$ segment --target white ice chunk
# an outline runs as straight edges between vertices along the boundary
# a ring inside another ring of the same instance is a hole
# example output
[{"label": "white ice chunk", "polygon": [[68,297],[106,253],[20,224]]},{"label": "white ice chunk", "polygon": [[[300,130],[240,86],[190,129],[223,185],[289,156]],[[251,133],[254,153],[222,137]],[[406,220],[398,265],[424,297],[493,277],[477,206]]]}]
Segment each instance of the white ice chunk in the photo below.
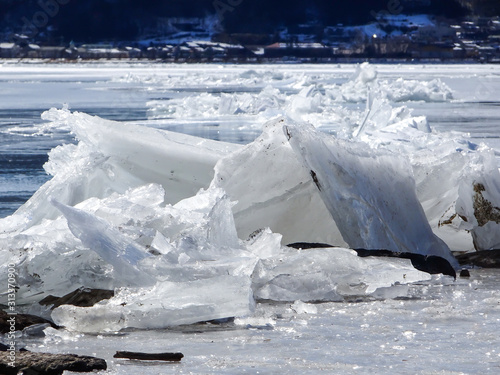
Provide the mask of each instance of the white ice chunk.
[{"label": "white ice chunk", "polygon": [[466,134],[456,133],[438,133],[432,130],[424,117],[394,116],[395,110],[390,111],[387,103],[379,102],[383,104],[372,111],[377,115],[369,118],[369,124],[360,138],[374,149],[384,149],[404,155],[409,158],[416,183],[417,196],[434,233],[444,240],[452,250],[483,250],[497,247],[500,228],[495,229],[494,218],[491,224],[487,224],[488,229],[480,228],[476,223],[473,200],[475,196],[474,187],[477,183],[483,183],[493,195],[488,201],[496,208],[499,201],[494,192],[500,184],[497,161],[492,150],[485,146],[472,143]]},{"label": "white ice chunk", "polygon": [[378,73],[376,69],[371,65],[367,62],[365,62],[360,65],[356,65],[356,70],[351,80],[357,82],[364,83],[362,84],[367,84],[376,80]]},{"label": "white ice chunk", "polygon": [[254,306],[250,284],[250,279],[246,277],[221,276],[208,279],[181,283],[167,282],[159,282],[151,289],[132,289],[126,288],[120,289],[114,297],[88,308],[65,305],[54,310],[51,315],[55,323],[64,326],[69,330],[85,332],[98,332],[115,331],[129,327],[148,329],[156,329],[183,324],[190,324],[198,322],[224,318],[245,316],[251,313]]},{"label": "white ice chunk", "polygon": [[63,204],[54,199],[51,203],[61,211],[68,221],[68,225],[72,233],[81,240],[86,247],[94,251],[109,264],[113,266],[114,275],[116,280],[126,285],[146,285],[154,283],[154,279],[137,267],[140,260],[150,256],[122,234],[116,229],[112,227],[102,219],[84,211]]},{"label": "white ice chunk", "polygon": [[295,301],[290,308],[298,314],[317,314],[317,310],[318,311],[316,306],[312,304],[301,302],[303,301],[297,300],[299,301]]},{"label": "white ice chunk", "polygon": [[253,276],[253,285],[255,297],[261,299],[280,301],[339,301],[352,296],[370,296],[380,288],[388,288],[398,284],[403,284],[430,279],[431,275],[414,269],[409,260],[403,259],[360,258],[355,251],[341,248],[326,248],[291,252],[275,257],[259,261]]},{"label": "white ice chunk", "polygon": [[40,188],[31,199],[18,210],[18,226],[9,226],[9,231],[18,231],[39,223],[44,219],[54,219],[60,214],[48,201],[49,196],[57,197],[60,202],[73,206],[91,197],[104,198],[115,192],[123,193],[128,189],[151,183],[156,183],[162,186],[166,192],[165,200],[170,203],[175,203],[182,199],[195,195],[200,188],[207,188],[213,177],[213,167],[221,157],[241,147],[241,146],[135,125],[106,120],[82,113],[53,109],[42,116],[47,120],[61,122],[70,127],[79,141],[78,145],[61,145],[51,152],[49,161],[44,168],[55,176]]},{"label": "white ice chunk", "polygon": [[308,113],[320,111],[319,110],[321,102],[321,94],[317,91],[315,86],[309,86],[302,89],[298,94],[293,96],[290,105],[292,111],[300,113]]},{"label": "white ice chunk", "polygon": [[259,231],[250,237],[247,242],[246,245],[247,250],[261,259],[269,258],[270,257],[275,256],[281,253],[281,245],[282,235],[277,233],[273,233],[268,227],[263,230]]},{"label": "white ice chunk", "polygon": [[363,142],[346,141],[318,132],[312,127],[285,126],[284,130],[292,147],[305,166],[336,223],[344,239],[352,248],[385,249],[400,252],[407,252],[441,256],[453,262],[453,258],[446,244],[433,234],[421,205],[416,195],[411,166],[406,158],[400,155],[383,150],[373,149]]},{"label": "white ice chunk", "polygon": [[410,80],[399,78],[395,80],[387,80],[377,79],[378,74],[374,66],[366,62],[357,66],[354,75],[344,84],[339,86],[333,87],[328,90],[330,95],[347,102],[366,102],[369,92],[373,97],[386,98],[393,102],[415,101],[438,102],[448,101],[453,99],[453,92],[446,84],[439,79],[435,79],[428,81]]},{"label": "white ice chunk", "polygon": [[453,99],[453,94],[451,89],[439,79],[434,79],[429,81],[405,80],[400,78],[390,83],[383,83],[387,88],[384,90],[388,99],[395,102],[410,101],[444,102]]},{"label": "white ice chunk", "polygon": [[155,236],[151,244],[151,247],[155,250],[159,252],[164,255],[174,250],[173,246],[168,239],[163,236],[161,232],[157,231]]},{"label": "white ice chunk", "polygon": [[236,230],[233,214],[231,209],[233,205],[229,200],[227,196],[223,195],[214,205],[209,215],[210,219],[208,226],[208,241],[212,246],[219,247],[227,247],[235,249],[240,247],[238,236]]},{"label": "white ice chunk", "polygon": [[211,186],[223,188],[231,199],[238,202],[233,208],[237,231],[240,238],[246,238],[256,230],[268,227],[274,232],[282,234],[284,244],[303,241],[316,242],[323,242],[339,245],[344,244],[333,220],[328,212],[308,174],[301,166],[286,139],[281,128],[285,120],[279,118],[266,124],[262,135],[250,144],[220,160],[215,167],[215,175]]}]

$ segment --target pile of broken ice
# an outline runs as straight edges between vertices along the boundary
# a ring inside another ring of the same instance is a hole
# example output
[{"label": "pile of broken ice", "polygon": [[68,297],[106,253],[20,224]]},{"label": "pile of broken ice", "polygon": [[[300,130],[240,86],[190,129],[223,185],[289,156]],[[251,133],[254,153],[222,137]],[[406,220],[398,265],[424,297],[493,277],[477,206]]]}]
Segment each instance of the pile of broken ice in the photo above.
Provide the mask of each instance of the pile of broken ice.
[{"label": "pile of broken ice", "polygon": [[[424,117],[413,117],[406,108],[393,108],[385,96],[376,93],[391,91],[376,83],[376,75],[366,66],[342,88],[344,97],[371,93],[368,108],[361,120],[330,135],[317,130],[314,126],[293,120],[295,113],[311,106],[311,95],[302,91],[293,98],[293,112],[266,122],[261,136],[245,147],[154,129],[108,121],[82,113],[52,109],[42,115],[54,127],[69,126],[78,140],[78,145],[64,145],[52,150],[45,168],[53,177],[13,215],[0,221],[0,277],[6,286],[7,265],[14,263],[18,274],[17,304],[37,302],[48,294],[63,295],[81,286],[117,290],[114,297],[90,307],[61,306],[51,313],[56,323],[78,331],[118,330],[125,327],[156,328],[250,314],[255,300],[290,301],[336,301],[351,297],[385,298],[406,295],[408,283],[431,279],[429,274],[416,270],[408,259],[360,257],[350,248],[379,249],[441,256],[456,265],[450,250],[490,249],[500,246],[500,212],[500,177],[493,150],[472,144],[464,134],[441,134],[431,130]],[[339,247],[299,250],[283,246],[293,242],[328,243]],[[434,83],[427,94],[434,94],[436,100],[446,100],[449,94]],[[395,82],[419,97],[422,84]],[[5,304],[7,296],[2,294],[0,302]]]}]

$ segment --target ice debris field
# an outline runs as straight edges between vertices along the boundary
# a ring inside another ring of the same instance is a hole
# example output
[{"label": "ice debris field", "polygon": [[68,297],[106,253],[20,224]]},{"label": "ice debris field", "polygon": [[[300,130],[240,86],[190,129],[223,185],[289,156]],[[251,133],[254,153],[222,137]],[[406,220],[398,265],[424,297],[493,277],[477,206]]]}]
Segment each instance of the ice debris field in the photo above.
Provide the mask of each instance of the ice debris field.
[{"label": "ice debris field", "polygon": [[[352,249],[385,250],[445,258],[454,269],[460,268],[451,251],[500,249],[500,176],[494,149],[484,144],[475,144],[466,133],[435,131],[424,116],[414,116],[411,110],[397,103],[410,101],[447,102],[453,100],[453,91],[439,79],[423,81],[403,78],[391,81],[379,79],[375,67],[363,63],[346,82],[308,82],[308,77],[285,73],[247,71],[239,76],[241,86],[267,77],[281,86],[264,85],[254,92],[214,94],[202,89],[195,95],[147,102],[150,119],[183,119],[215,115],[229,118],[251,115],[261,135],[246,145],[212,140],[136,124],[112,121],[65,108],[44,111],[40,133],[62,128],[72,133],[78,142],[54,147],[44,168],[53,177],[12,215],[0,220],[0,285],[7,285],[7,266],[13,263],[18,271],[16,304],[49,317],[68,331],[64,334],[46,329],[47,340],[76,340],[76,333],[109,334],[125,329],[160,329],[230,318],[243,327],[280,327],[277,316],[292,321],[303,314],[317,315],[321,321],[343,322],[340,315],[384,314],[384,303],[406,314],[403,300],[422,297],[422,288],[435,289],[464,283],[449,276],[438,276],[416,269],[408,258],[361,257]],[[115,290],[115,296],[89,307],[63,305],[50,311],[36,305],[47,295],[61,296],[81,287]],[[327,371],[350,372],[370,365],[353,357],[348,365],[321,359]],[[215,77],[198,75],[183,84],[206,86]],[[332,245],[300,249],[285,246],[296,242]],[[388,352],[404,351],[404,345],[379,343]],[[400,340],[414,341],[416,328],[405,330]],[[211,364],[214,373],[232,368],[227,364]],[[314,367],[302,367],[292,361],[292,369],[314,373]],[[138,78],[131,74],[118,79],[132,82]],[[492,291],[487,298],[498,301],[498,291]],[[0,304],[7,305],[7,294],[0,294]],[[180,85],[181,79],[173,79],[165,84]],[[367,103],[362,110],[351,103]],[[240,362],[247,370],[253,366]],[[202,345],[193,339],[193,347]]]}]

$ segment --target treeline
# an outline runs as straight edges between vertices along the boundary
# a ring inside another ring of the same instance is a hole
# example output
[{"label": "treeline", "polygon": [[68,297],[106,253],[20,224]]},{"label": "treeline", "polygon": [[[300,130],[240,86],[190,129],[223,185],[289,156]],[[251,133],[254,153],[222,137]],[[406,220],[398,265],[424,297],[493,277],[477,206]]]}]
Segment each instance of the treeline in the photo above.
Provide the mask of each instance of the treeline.
[{"label": "treeline", "polygon": [[496,16],[500,16],[500,1],[496,0],[459,0],[460,4],[467,9],[474,15],[481,16],[487,16],[491,17]]},{"label": "treeline", "polygon": [[43,38],[47,34],[67,41],[84,42],[132,40],[142,37],[145,31],[155,27],[159,17],[204,17],[210,15],[217,16],[225,33],[271,33],[280,27],[287,27],[309,22],[316,22],[323,25],[348,24],[361,24],[373,21],[375,14],[386,13],[424,13],[440,15],[456,18],[466,15],[470,11],[461,0],[435,0],[410,2],[406,0],[329,0],[272,0],[143,0],[139,1],[129,0],[0,0],[0,30],[3,34],[24,32],[31,37]]},{"label": "treeline", "polygon": [[426,13],[454,18],[465,16],[468,12],[455,0],[431,0],[420,5],[408,1],[388,0],[361,0],[341,1],[313,0],[305,2],[301,0],[273,1],[271,6],[267,0],[242,0],[240,6],[234,8],[233,12],[227,12],[227,17],[224,18],[224,26],[228,32],[252,32],[257,24],[260,31],[272,32],[278,26],[290,26],[302,23],[316,21],[323,25],[335,25],[341,23],[345,25],[358,25],[373,22],[376,14]]}]

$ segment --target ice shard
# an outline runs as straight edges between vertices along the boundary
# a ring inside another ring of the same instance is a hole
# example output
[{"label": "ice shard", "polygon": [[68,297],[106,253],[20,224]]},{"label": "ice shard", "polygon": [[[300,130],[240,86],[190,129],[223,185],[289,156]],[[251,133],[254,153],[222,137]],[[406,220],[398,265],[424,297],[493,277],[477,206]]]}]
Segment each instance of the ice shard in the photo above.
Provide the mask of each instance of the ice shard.
[{"label": "ice shard", "polygon": [[456,263],[447,246],[443,241],[433,234],[421,205],[417,198],[411,166],[406,158],[402,155],[383,150],[374,149],[362,142],[337,139],[333,136],[321,133],[310,126],[302,126],[284,125],[284,131],[295,153],[309,174],[326,206],[345,240],[351,248],[378,249],[385,249],[397,252],[407,252],[440,256]]}]

